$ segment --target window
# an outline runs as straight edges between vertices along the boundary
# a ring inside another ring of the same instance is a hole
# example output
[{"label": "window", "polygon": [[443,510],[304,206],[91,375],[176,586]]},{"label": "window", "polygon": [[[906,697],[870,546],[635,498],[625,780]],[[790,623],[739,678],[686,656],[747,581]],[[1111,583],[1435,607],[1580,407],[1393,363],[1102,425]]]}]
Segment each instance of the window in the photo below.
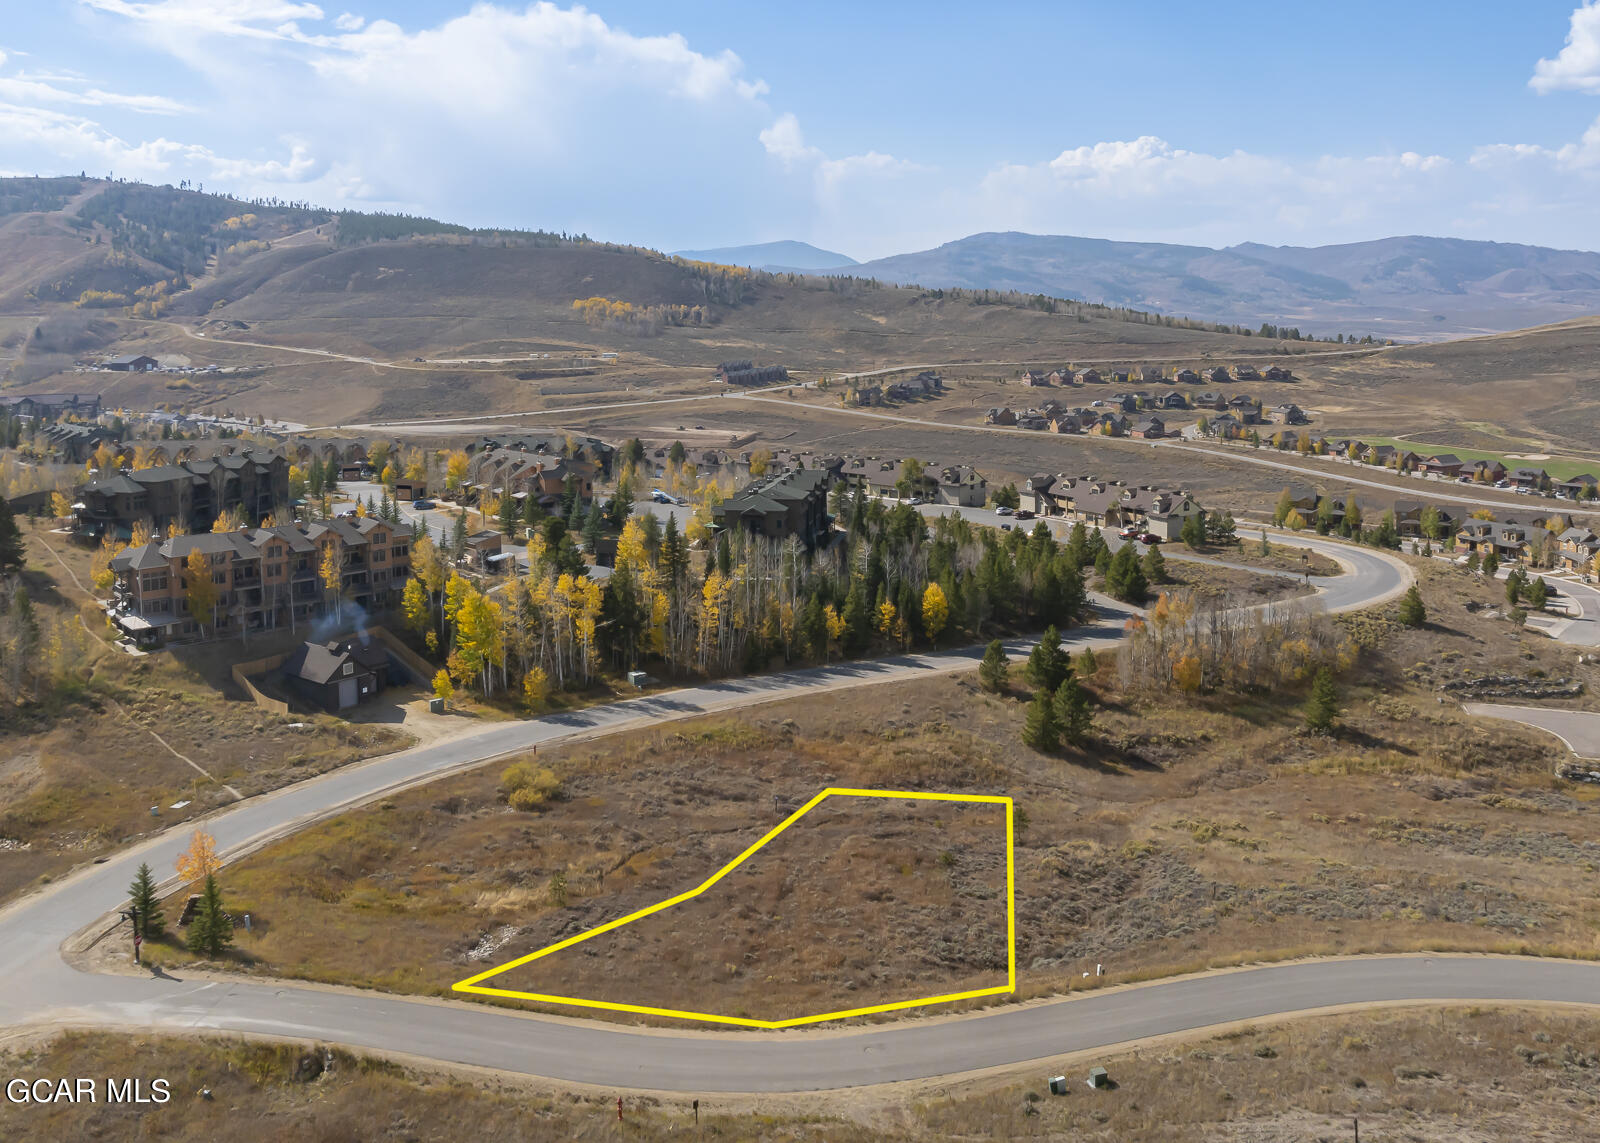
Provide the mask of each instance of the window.
[{"label": "window", "polygon": [[372,561],[375,563],[385,562],[388,557],[384,549],[379,548],[374,550],[372,554]]},{"label": "window", "polygon": [[168,585],[168,576],[164,574],[142,576],[141,584],[142,590],[147,592],[167,590]]},{"label": "window", "polygon": [[397,545],[392,550],[392,558],[395,560],[400,560],[409,557],[409,549],[408,545]]},{"label": "window", "polygon": [[212,583],[221,585],[225,583],[227,578],[227,573],[224,571],[218,571],[212,573]]}]

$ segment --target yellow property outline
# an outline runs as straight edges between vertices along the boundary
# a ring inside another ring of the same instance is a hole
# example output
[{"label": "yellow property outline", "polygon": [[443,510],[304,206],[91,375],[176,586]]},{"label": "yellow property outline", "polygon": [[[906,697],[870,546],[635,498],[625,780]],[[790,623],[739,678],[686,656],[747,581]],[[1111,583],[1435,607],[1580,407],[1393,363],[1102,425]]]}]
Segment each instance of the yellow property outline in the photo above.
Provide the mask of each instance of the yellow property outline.
[{"label": "yellow property outline", "polygon": [[[1010,797],[911,791],[873,790],[829,787],[816,795],[697,887],[454,984],[452,991],[473,994],[766,1029],[777,1029],[967,999],[1013,993],[1016,986],[1015,896],[1013,802]],[[773,1021],[485,987],[480,982],[666,909],[702,894],[829,796],[1000,804],[1005,806],[1007,938],[1008,981],[1006,985]]]}]

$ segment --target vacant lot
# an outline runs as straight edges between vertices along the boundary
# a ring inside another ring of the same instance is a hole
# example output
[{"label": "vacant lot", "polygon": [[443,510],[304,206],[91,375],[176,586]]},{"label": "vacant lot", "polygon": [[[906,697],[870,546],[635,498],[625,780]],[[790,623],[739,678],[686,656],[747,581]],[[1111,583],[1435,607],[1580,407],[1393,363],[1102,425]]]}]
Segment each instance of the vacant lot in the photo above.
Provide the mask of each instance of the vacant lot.
[{"label": "vacant lot", "polygon": [[[1002,806],[833,796],[822,802],[700,896],[484,981],[490,987],[769,1020],[783,1019],[1002,985],[1006,982],[1005,814]],[[540,923],[526,926],[486,961],[504,960],[529,943],[536,949],[567,936],[573,917],[567,909],[546,909]],[[663,851],[640,853],[606,879],[623,884],[662,865],[683,867]],[[637,993],[624,966],[652,962],[659,971]],[[549,900],[512,890],[507,895],[522,900],[526,918]]]},{"label": "vacant lot", "polygon": [[[971,675],[900,683],[774,704],[752,712],[542,751],[535,762],[561,780],[564,794],[533,813],[505,805],[499,766],[440,782],[318,826],[246,860],[224,877],[231,902],[267,923],[241,942],[237,964],[252,971],[439,994],[453,981],[697,885],[785,813],[828,784],[1011,794],[1018,804],[1017,885],[1019,991],[1027,996],[1061,991],[1103,962],[1112,981],[1269,957],[1410,949],[1532,950],[1562,955],[1600,956],[1600,911],[1591,892],[1600,850],[1595,791],[1551,776],[1562,753],[1547,737],[1507,723],[1470,720],[1436,688],[1449,679],[1501,673],[1527,679],[1573,669],[1571,652],[1483,617],[1474,594],[1496,590],[1461,571],[1424,569],[1433,625],[1419,632],[1400,630],[1386,610],[1344,620],[1367,648],[1342,685],[1340,730],[1329,737],[1303,731],[1303,690],[1155,698],[1120,693],[1105,659],[1091,685],[1101,700],[1092,739],[1084,748],[1044,756],[1021,745],[1027,691],[985,694]],[[890,990],[917,983],[918,953],[940,955],[953,934],[933,923],[898,929],[891,913],[861,910],[842,923],[862,929],[861,950],[882,949],[866,966],[847,956],[832,969],[834,984]],[[741,958],[702,939],[695,979],[730,1011],[739,1004]],[[790,974],[769,973],[772,1003],[799,1002],[824,954],[794,940]],[[621,995],[651,988],[662,963],[653,955],[605,958],[605,975]],[[786,863],[787,884],[827,884],[830,846],[801,846]],[[765,909],[798,927],[831,923],[826,904],[797,895]],[[731,905],[723,926],[745,926],[762,965],[773,963],[765,925]]]},{"label": "vacant lot", "polygon": [[203,646],[133,658],[109,645],[104,618],[79,585],[89,583],[88,553],[26,523],[29,568],[23,578],[44,625],[84,622],[82,682],[40,703],[4,711],[0,721],[0,900],[152,831],[248,796],[404,745],[410,739],[388,727],[350,724],[324,715],[276,717],[243,700],[222,683],[230,656],[244,657],[237,644]]},{"label": "vacant lot", "polygon": [[[1600,1019],[1568,1012],[1442,1008],[1315,1019],[1194,1039],[1116,1055],[1043,1062],[1028,1074],[958,1083],[785,1097],[700,1099],[698,1116],[688,1099],[625,1098],[622,1123],[611,1093],[564,1093],[510,1078],[470,1080],[315,1047],[119,1034],[63,1033],[46,1043],[0,1053],[5,1075],[23,1078],[106,1075],[169,1079],[174,1098],[165,1107],[0,1105],[0,1134],[21,1139],[169,1140],[173,1143],[253,1143],[265,1133],[312,1143],[429,1143],[703,1138],[850,1143],[1026,1138],[1103,1143],[1294,1143],[1347,1139],[1357,1117],[1363,1139],[1380,1143],[1582,1143],[1592,1138],[1600,1065],[1595,1049]],[[1082,1081],[1091,1063],[1106,1066],[1115,1088],[1091,1092]],[[1050,1096],[1045,1077],[1066,1074],[1069,1094]]]}]

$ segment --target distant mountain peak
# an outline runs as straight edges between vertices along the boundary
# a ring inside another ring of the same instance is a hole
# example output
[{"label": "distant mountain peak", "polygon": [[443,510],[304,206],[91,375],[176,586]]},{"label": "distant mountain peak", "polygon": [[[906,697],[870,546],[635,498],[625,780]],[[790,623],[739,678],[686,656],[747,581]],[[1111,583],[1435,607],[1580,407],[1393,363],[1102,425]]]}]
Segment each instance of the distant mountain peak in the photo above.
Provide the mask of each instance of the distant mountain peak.
[{"label": "distant mountain peak", "polygon": [[767,270],[804,270],[809,271],[835,269],[858,265],[855,260],[845,255],[816,247],[794,239],[756,244],[708,249],[675,251],[674,255],[694,260],[744,266]]}]

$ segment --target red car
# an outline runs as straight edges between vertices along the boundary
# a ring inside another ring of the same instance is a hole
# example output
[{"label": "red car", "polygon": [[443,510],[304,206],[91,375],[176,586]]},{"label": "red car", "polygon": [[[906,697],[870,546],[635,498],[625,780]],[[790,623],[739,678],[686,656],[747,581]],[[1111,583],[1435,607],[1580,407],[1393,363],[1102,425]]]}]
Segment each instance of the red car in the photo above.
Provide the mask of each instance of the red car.
[{"label": "red car", "polygon": [[1119,531],[1119,538],[1126,540],[1135,539],[1140,535],[1139,528],[1132,526],[1128,526]]},{"label": "red car", "polygon": [[1158,545],[1162,542],[1160,537],[1152,533],[1146,532],[1138,537],[1139,541],[1147,545]]},{"label": "red car", "polygon": [[1022,509],[1016,511],[1014,515],[1017,520],[1029,520],[1035,518],[1035,513],[1030,510]]}]

